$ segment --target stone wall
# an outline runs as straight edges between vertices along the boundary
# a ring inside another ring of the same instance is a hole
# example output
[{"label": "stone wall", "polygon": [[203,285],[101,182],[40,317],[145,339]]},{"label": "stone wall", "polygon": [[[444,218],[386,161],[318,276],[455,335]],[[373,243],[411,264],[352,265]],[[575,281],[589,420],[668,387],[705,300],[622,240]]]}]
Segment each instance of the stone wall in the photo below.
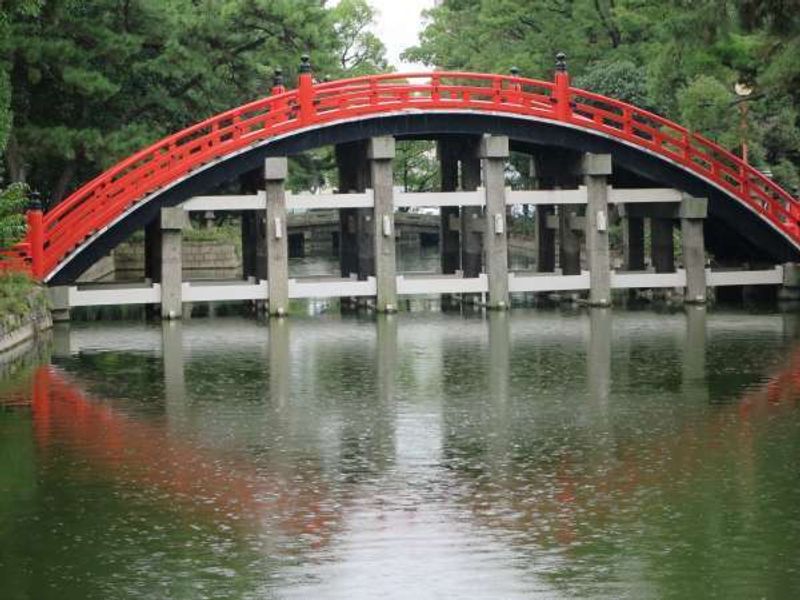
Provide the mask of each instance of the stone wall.
[{"label": "stone wall", "polygon": [[52,320],[46,295],[44,288],[36,285],[29,294],[26,301],[28,310],[21,314],[10,314],[0,315],[0,356],[19,345],[37,336],[42,332],[52,327]]},{"label": "stone wall", "polygon": [[[185,281],[214,278],[220,279],[229,278],[240,278],[242,274],[242,262],[235,244],[226,242],[194,241],[183,241],[183,277]],[[138,280],[144,278],[144,243],[140,241],[122,243],[112,252],[115,277],[116,281]]]}]

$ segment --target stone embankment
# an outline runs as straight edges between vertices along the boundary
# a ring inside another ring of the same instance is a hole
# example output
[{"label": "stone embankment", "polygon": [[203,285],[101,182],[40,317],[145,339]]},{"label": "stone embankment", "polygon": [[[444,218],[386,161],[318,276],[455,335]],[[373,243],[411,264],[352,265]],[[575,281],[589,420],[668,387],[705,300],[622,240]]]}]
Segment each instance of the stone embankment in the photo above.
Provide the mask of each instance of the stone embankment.
[{"label": "stone embankment", "polygon": [[19,275],[0,276],[0,359],[6,353],[24,343],[35,338],[52,327],[52,319],[46,294],[44,288]]}]

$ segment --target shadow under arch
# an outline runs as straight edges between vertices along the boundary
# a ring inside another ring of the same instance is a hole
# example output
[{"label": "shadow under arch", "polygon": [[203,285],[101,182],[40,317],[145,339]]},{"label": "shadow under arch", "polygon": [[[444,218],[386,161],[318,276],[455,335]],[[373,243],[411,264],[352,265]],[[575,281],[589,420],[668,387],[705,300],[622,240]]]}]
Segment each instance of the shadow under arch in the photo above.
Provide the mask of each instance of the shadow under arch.
[{"label": "shadow under arch", "polygon": [[151,194],[79,247],[52,272],[47,280],[50,285],[71,284],[84,271],[134,232],[156,218],[161,208],[174,206],[259,167],[266,157],[292,155],[323,146],[344,143],[389,134],[401,138],[432,138],[448,134],[473,135],[491,134],[508,136],[514,149],[525,152],[551,147],[583,152],[612,153],[615,165],[649,180],[655,185],[680,189],[691,195],[709,198],[708,247],[715,255],[766,261],[785,262],[800,260],[800,252],[791,240],[734,197],[701,176],[648,150],[598,132],[572,125],[525,116],[461,110],[392,113],[346,120],[312,127],[269,139],[221,158]]}]

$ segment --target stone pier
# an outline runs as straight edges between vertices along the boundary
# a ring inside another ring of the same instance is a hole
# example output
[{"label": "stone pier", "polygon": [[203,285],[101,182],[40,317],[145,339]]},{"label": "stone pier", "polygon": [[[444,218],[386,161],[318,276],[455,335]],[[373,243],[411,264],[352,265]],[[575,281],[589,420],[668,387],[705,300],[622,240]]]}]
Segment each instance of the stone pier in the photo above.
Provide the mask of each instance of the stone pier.
[{"label": "stone pier", "polygon": [[484,183],[486,201],[484,222],[485,228],[483,240],[488,287],[487,307],[493,309],[506,309],[509,305],[508,274],[508,251],[506,213],[505,178],[504,179],[505,164],[509,156],[509,139],[505,136],[485,136],[482,140],[479,149],[479,155],[483,163]]},{"label": "stone pier", "polygon": [[288,234],[286,224],[286,202],[284,184],[288,171],[288,163],[285,157],[266,158],[265,167],[266,212],[265,216],[266,230],[268,294],[269,314],[275,316],[283,316],[287,314],[289,309],[288,282]]},{"label": "stone pier", "polygon": [[372,238],[374,243],[373,253],[375,273],[377,282],[376,310],[380,312],[394,312],[397,308],[397,296],[393,183],[393,170],[392,161],[395,156],[395,141],[392,136],[372,138],[369,142],[368,153],[374,201]]}]

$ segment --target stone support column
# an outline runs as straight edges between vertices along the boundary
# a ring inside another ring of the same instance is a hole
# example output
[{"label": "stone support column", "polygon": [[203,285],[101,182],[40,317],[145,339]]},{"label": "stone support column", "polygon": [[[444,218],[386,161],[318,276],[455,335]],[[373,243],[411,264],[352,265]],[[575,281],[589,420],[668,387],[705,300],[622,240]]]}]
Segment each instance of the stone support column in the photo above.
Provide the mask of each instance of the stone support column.
[{"label": "stone support column", "polygon": [[585,232],[588,263],[590,274],[590,287],[589,304],[595,306],[607,306],[611,304],[609,244],[608,233],[609,226],[607,177],[611,175],[612,169],[611,155],[586,154],[584,158],[582,168],[584,183],[587,189],[587,205],[585,223]]},{"label": "stone support column", "polygon": [[704,303],[706,299],[706,282],[704,232],[704,220],[707,215],[707,200],[703,198],[696,198],[684,196],[680,208],[682,239],[682,255],[686,276],[685,301],[691,303]]},{"label": "stone support column", "polygon": [[267,269],[268,291],[268,303],[270,316],[283,316],[288,314],[289,307],[288,284],[288,233],[286,225],[286,201],[284,184],[288,171],[288,165],[286,157],[272,157],[265,160],[266,218]]},{"label": "stone support column", "polygon": [[506,161],[509,155],[509,144],[507,136],[485,136],[482,140],[479,151],[483,163],[484,183],[486,197],[485,216],[485,231],[483,239],[485,254],[485,263],[489,289],[487,307],[494,309],[507,309],[509,304],[508,277],[508,250],[506,216],[505,182],[504,175]]},{"label": "stone support column", "polygon": [[371,180],[374,198],[373,239],[376,282],[377,287],[376,310],[380,312],[393,312],[397,309],[396,259],[393,190],[393,166],[392,161],[395,155],[395,139],[390,136],[371,138],[368,148],[368,157],[370,161]]},{"label": "stone support column", "polygon": [[160,221],[161,235],[160,254],[161,311],[161,319],[177,319],[182,317],[182,231],[187,219],[186,214],[182,207],[161,208]]}]

